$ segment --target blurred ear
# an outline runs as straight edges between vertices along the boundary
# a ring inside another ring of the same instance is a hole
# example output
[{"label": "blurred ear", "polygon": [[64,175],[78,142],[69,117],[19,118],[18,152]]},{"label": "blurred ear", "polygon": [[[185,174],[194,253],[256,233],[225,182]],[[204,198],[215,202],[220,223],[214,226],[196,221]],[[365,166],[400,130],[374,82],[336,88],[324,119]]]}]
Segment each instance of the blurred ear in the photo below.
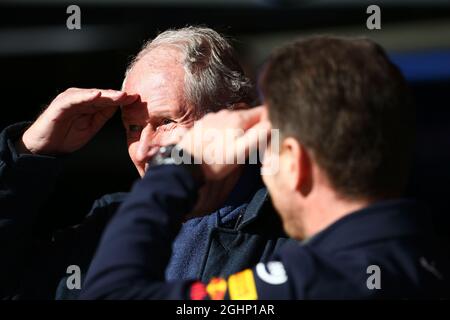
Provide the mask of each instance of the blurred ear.
[{"label": "blurred ear", "polygon": [[310,155],[307,149],[301,144],[299,144],[300,148],[299,162],[300,170],[300,175],[298,189],[305,198],[311,191],[313,184],[313,168]]},{"label": "blurred ear", "polygon": [[312,186],[312,168],[309,155],[305,147],[294,138],[288,137],[282,141],[280,156],[280,169],[282,173],[284,182],[288,189],[293,192],[299,192],[304,196],[308,195]]}]

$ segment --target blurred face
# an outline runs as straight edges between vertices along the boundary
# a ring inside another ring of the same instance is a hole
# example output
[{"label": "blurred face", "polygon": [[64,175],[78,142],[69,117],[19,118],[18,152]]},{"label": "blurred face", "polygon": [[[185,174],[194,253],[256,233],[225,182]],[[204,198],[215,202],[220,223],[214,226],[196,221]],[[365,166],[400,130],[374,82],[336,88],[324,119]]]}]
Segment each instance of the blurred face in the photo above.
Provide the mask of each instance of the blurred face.
[{"label": "blurred face", "polygon": [[[283,178],[284,174],[283,165],[280,158],[280,166],[279,170],[272,174],[268,174],[262,175],[263,180],[266,186],[271,197],[272,202],[275,208],[280,215],[283,219],[283,224],[285,221],[284,216],[288,214],[289,208],[289,196],[288,189]],[[274,157],[281,157],[280,152],[275,153],[271,147],[272,141],[271,141],[266,150],[264,155],[263,166],[269,168],[271,167],[270,162],[273,161]]]},{"label": "blurred face", "polygon": [[[279,163],[279,169],[271,174],[267,174],[261,175],[271,197],[272,202],[276,210],[282,219],[284,229],[288,235],[294,238],[301,238],[297,231],[302,229],[298,224],[297,214],[302,210],[298,205],[298,190],[299,166],[298,143],[292,138],[281,138],[281,141],[277,142],[271,139],[265,152],[263,162],[263,167],[268,168],[274,167],[271,163],[277,156]],[[273,143],[279,143],[279,148],[274,148]],[[297,205],[294,207],[295,202]]]},{"label": "blurred face", "polygon": [[177,50],[165,47],[154,49],[138,61],[129,72],[125,82],[123,90],[130,94],[138,94],[140,98],[133,104],[122,108],[122,118],[126,131],[128,150],[129,154],[141,177],[145,174],[148,160],[154,155],[160,146],[178,142],[183,134],[193,125],[194,119],[193,107],[187,104],[184,98],[184,71],[181,54]]}]

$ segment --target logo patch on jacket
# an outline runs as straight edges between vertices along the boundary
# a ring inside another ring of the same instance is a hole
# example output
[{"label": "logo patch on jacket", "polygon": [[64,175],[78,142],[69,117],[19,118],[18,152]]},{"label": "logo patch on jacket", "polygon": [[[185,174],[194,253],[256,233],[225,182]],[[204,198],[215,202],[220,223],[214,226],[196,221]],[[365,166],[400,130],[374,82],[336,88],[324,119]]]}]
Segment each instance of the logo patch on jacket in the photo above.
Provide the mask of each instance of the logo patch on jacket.
[{"label": "logo patch on jacket", "polygon": [[209,283],[206,288],[206,290],[212,300],[223,300],[227,289],[227,284],[224,278],[213,278]]},{"label": "logo patch on jacket", "polygon": [[228,280],[230,300],[257,300],[257,293],[253,273],[251,269],[247,269],[245,270],[230,276]]},{"label": "logo patch on jacket", "polygon": [[262,263],[258,263],[256,267],[256,272],[259,277],[264,281],[269,284],[275,285],[279,285],[285,283],[288,279],[285,269],[282,263],[277,261],[273,261],[266,264]]},{"label": "logo patch on jacket", "polygon": [[198,281],[192,284],[190,290],[190,299],[193,300],[204,300],[207,295],[206,289],[204,284],[203,283]]}]

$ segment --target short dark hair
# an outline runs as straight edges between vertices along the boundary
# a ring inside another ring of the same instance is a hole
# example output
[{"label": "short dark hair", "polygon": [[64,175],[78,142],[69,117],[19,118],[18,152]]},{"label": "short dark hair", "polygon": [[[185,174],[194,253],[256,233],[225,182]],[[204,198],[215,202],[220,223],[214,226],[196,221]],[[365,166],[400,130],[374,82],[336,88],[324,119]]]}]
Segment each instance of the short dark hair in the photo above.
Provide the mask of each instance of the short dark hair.
[{"label": "short dark hair", "polygon": [[274,51],[266,64],[260,79],[261,92],[269,111],[269,117],[274,128],[279,128],[282,137],[293,136],[309,150],[318,165],[323,169],[334,189],[343,196],[351,198],[381,198],[397,196],[401,194],[405,185],[409,171],[412,146],[414,140],[415,114],[410,92],[404,78],[398,68],[390,62],[382,47],[370,40],[363,38],[352,39],[327,36],[316,36],[294,42]]}]

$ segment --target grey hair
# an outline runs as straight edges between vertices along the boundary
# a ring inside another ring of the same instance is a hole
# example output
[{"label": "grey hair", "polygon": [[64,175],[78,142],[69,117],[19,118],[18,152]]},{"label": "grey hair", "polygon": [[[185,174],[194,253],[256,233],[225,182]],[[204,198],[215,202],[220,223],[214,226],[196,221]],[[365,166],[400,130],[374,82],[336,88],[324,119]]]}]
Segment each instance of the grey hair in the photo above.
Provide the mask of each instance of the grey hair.
[{"label": "grey hair", "polygon": [[160,46],[172,46],[180,50],[184,56],[184,64],[185,74],[184,83],[186,100],[196,108],[197,117],[211,111],[215,111],[225,108],[232,108],[239,103],[252,103],[254,99],[254,94],[251,82],[245,75],[243,70],[237,59],[234,49],[226,39],[218,33],[210,28],[189,26],[184,28],[164,31],[154,39],[146,42],[141,50],[132,61],[127,69],[126,76],[136,63],[153,49]]}]

